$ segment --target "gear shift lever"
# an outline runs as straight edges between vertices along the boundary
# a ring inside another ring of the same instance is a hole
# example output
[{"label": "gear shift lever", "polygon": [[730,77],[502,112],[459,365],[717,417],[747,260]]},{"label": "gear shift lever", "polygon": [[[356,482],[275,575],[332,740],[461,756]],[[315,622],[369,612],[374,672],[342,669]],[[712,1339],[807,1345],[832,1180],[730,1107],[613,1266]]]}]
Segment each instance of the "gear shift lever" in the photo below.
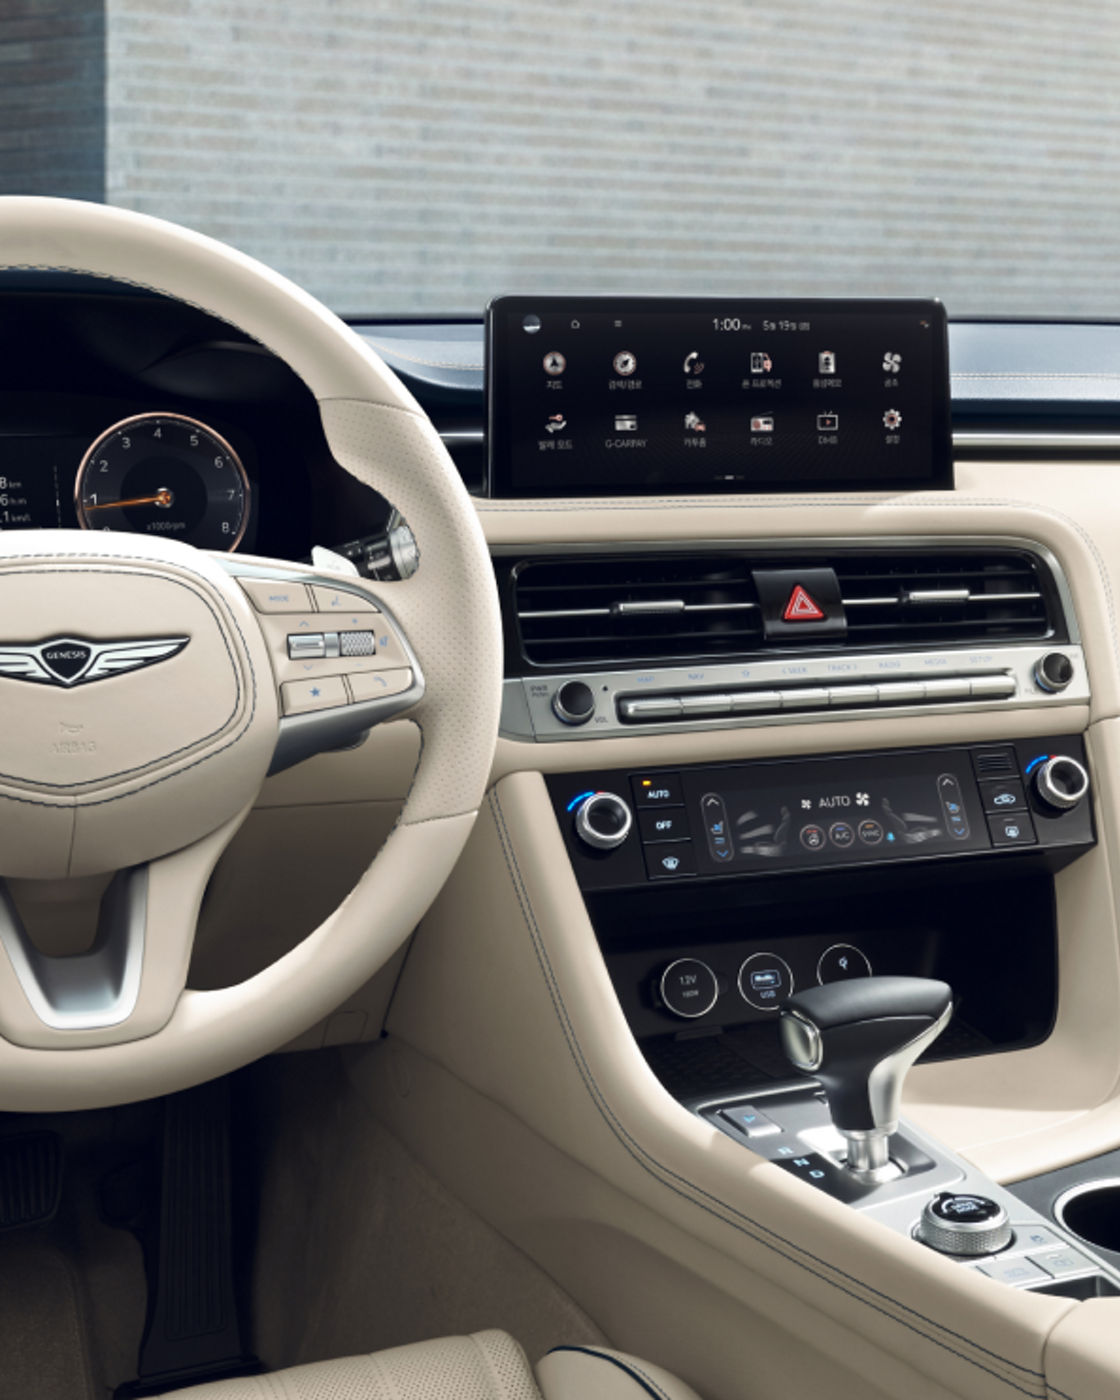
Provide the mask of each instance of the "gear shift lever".
[{"label": "gear shift lever", "polygon": [[835,1127],[848,1140],[847,1168],[868,1182],[885,1179],[890,1173],[889,1137],[897,1130],[903,1081],[912,1063],[946,1026],[952,1011],[952,990],[943,982],[921,978],[877,976],[832,983],[792,995],[781,1009],[780,1032],[785,1055],[797,1069],[818,1079],[825,1091]]}]

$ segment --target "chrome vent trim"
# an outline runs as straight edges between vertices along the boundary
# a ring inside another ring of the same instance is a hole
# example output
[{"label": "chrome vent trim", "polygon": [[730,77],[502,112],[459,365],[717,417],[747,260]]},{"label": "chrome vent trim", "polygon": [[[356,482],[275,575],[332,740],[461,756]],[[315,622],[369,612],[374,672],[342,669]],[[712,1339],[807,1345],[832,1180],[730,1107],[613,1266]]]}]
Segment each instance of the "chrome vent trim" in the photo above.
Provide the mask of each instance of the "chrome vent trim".
[{"label": "chrome vent trim", "polygon": [[522,559],[512,566],[507,597],[522,658],[535,669],[704,661],[789,653],[791,646],[768,643],[753,578],[755,569],[832,568],[839,580],[847,624],[847,637],[797,640],[797,654],[867,649],[992,645],[1073,640],[1063,615],[1062,592],[1051,561],[1026,545],[951,542],[946,545],[916,542],[859,548],[813,544],[780,549],[749,547],[621,553],[570,552]]}]

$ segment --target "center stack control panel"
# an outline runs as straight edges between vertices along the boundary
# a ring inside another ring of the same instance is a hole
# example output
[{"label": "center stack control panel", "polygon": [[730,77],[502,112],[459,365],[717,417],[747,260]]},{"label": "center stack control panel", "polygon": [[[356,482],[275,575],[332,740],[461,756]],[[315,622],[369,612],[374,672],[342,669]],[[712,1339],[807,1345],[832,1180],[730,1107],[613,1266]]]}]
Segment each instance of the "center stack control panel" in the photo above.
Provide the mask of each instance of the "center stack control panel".
[{"label": "center stack control panel", "polygon": [[548,777],[548,787],[580,886],[589,892],[676,882],[862,867],[973,856],[1083,847],[1093,842],[1089,771],[1081,738],[1072,736],[1015,742],[650,770],[597,770]]}]

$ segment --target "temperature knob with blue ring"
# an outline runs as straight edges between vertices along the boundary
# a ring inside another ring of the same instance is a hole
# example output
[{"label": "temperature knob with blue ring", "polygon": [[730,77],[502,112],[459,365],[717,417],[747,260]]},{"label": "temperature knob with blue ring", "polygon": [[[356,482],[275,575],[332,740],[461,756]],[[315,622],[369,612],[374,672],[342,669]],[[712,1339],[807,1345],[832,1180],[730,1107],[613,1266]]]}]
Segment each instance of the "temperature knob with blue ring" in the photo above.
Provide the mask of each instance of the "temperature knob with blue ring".
[{"label": "temperature knob with blue ring", "polygon": [[633,816],[629,805],[619,796],[609,792],[599,791],[586,795],[575,809],[575,831],[584,844],[598,850],[612,850],[622,845],[629,835],[633,825]]}]

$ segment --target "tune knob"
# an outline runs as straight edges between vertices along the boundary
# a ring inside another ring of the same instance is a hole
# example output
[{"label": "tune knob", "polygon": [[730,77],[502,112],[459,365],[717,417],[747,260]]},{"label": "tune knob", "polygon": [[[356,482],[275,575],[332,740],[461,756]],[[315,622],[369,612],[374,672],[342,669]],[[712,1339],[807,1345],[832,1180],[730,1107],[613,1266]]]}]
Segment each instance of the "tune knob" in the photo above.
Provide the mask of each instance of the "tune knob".
[{"label": "tune knob", "polygon": [[599,850],[614,850],[627,839],[633,824],[633,817],[629,805],[620,797],[610,792],[597,792],[590,795],[581,802],[575,813],[575,828],[578,835],[585,844]]},{"label": "tune knob", "polygon": [[595,696],[590,687],[581,681],[569,681],[560,686],[552,698],[552,708],[557,718],[567,725],[576,726],[585,724],[593,717],[595,709]]},{"label": "tune knob", "polygon": [[1089,776],[1084,766],[1075,759],[1064,755],[1057,755],[1047,759],[1035,771],[1034,779],[1037,794],[1045,804],[1059,811],[1071,810],[1084,798],[1089,789]]},{"label": "tune knob", "polygon": [[987,1197],[975,1194],[941,1192],[926,1204],[917,1228],[917,1237],[924,1243],[940,1252],[958,1256],[976,1257],[1002,1251],[1013,1241],[1013,1230],[1006,1210],[997,1202]]},{"label": "tune knob", "polygon": [[1057,693],[1067,688],[1073,679],[1074,671],[1073,663],[1068,656],[1060,652],[1050,652],[1040,657],[1033,669],[1033,677],[1037,686],[1048,693]]}]

